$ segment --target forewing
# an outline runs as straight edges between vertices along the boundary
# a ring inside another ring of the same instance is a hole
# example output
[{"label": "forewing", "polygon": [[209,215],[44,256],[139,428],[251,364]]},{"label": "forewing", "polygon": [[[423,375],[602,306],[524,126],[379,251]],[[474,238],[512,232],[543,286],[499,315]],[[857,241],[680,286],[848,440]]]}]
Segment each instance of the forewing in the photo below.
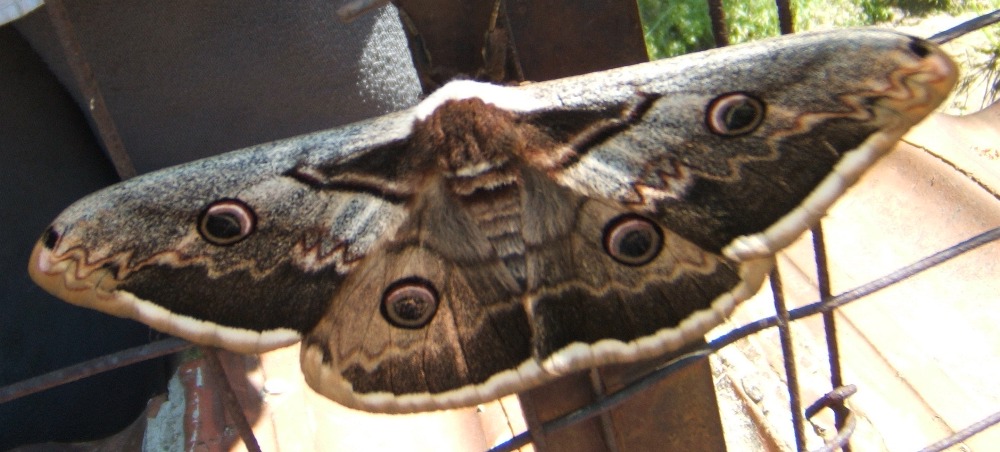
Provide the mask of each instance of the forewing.
[{"label": "forewing", "polygon": [[[244,352],[256,352],[291,344],[316,323],[343,279],[384,234],[390,233],[406,217],[401,200],[368,192],[327,187],[322,172],[309,172],[310,168],[353,164],[355,158],[392,145],[407,136],[413,117],[396,115],[345,128],[263,145],[137,177],[84,198],[67,209],[52,224],[36,246],[29,269],[34,280],[56,296],[77,304],[146,323],[158,329],[196,342]],[[236,241],[213,239],[212,234],[232,235]]]},{"label": "forewing", "polygon": [[682,57],[600,74],[583,76],[524,88],[542,99],[556,98],[565,106],[534,112],[531,122],[566,141],[568,145],[558,152],[531,156],[561,184],[594,197],[609,199],[656,217],[662,224],[703,248],[739,260],[770,256],[817,222],[831,204],[908,129],[938,106],[954,84],[957,72],[952,62],[932,43],[887,31],[857,30],[800,35]]}]

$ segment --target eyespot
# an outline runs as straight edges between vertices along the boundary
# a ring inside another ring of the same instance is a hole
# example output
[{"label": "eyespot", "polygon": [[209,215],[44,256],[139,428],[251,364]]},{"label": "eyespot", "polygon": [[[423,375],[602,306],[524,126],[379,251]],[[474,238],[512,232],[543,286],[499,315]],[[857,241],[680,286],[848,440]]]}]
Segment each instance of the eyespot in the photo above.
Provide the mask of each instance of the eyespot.
[{"label": "eyespot", "polygon": [[625,265],[636,266],[647,264],[657,257],[663,246],[663,233],[659,226],[647,218],[633,214],[627,214],[615,218],[608,223],[604,232],[604,246],[607,253],[615,260]]},{"label": "eyespot", "polygon": [[246,203],[236,199],[221,199],[210,204],[200,215],[198,221],[198,233],[207,241],[215,245],[226,246],[234,244],[244,239],[254,232],[257,220],[255,213]]},{"label": "eyespot", "polygon": [[46,249],[53,250],[58,242],[61,235],[55,230],[54,226],[49,226],[43,233],[40,240],[43,244]]},{"label": "eyespot", "polygon": [[395,326],[408,329],[417,329],[426,326],[435,315],[438,305],[438,293],[430,282],[420,278],[413,277],[399,280],[390,285],[382,295],[381,312],[384,318]]},{"label": "eyespot", "polygon": [[925,58],[932,53],[932,51],[926,42],[917,38],[913,38],[908,45],[909,49],[916,55],[921,58]]},{"label": "eyespot", "polygon": [[737,136],[747,134],[755,130],[763,121],[765,114],[765,106],[761,101],[744,93],[735,92],[721,95],[712,100],[708,105],[706,116],[706,122],[710,131],[716,134],[726,136]]}]

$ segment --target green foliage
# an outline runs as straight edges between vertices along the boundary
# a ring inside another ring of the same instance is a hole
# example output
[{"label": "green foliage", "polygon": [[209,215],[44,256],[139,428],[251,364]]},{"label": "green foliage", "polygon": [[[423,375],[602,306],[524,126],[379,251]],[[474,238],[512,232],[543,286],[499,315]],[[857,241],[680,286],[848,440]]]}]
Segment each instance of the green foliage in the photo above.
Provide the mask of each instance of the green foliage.
[{"label": "green foliage", "polygon": [[[638,0],[643,23],[647,45],[651,58],[655,59],[673,56],[714,47],[714,42],[706,0]],[[739,2],[726,2],[724,8],[731,42],[740,42],[770,36],[777,34],[777,18],[773,0],[746,0]]]},{"label": "green foliage", "polygon": [[[820,28],[859,26],[888,22],[907,15],[923,15],[937,11],[953,12],[986,9],[998,0],[799,0],[792,3],[796,31]],[[707,49],[714,45],[706,0],[638,0],[648,48],[651,58],[656,59]],[[739,43],[776,35],[778,31],[776,7],[774,0],[729,0],[724,2],[725,19],[731,43]]]},{"label": "green foliage", "polygon": [[[839,28],[899,22],[905,18],[926,16],[933,13],[942,12],[954,15],[969,12],[983,13],[1000,8],[1000,0],[791,0],[796,31],[824,28]],[[715,47],[708,11],[707,0],[638,0],[649,55],[653,59],[669,57]],[[1000,26],[994,26],[982,32],[989,34],[988,42],[967,51],[965,75],[957,90],[958,96],[970,101],[981,96],[984,103],[995,101],[1000,78]],[[723,5],[729,40],[734,44],[778,35],[777,13],[774,0],[725,0]]]},{"label": "green foliage", "polygon": [[860,0],[859,5],[864,15],[864,19],[866,23],[871,24],[886,22],[890,21],[894,15],[886,3],[887,2],[876,0]]},{"label": "green foliage", "polygon": [[981,103],[982,107],[997,101],[1000,96],[1000,32],[993,30],[989,35],[989,45],[975,49],[987,56],[984,63],[975,69],[986,85]]},{"label": "green foliage", "polygon": [[939,11],[947,11],[951,10],[951,2],[947,0],[891,0],[887,2],[890,6],[895,7],[900,9],[909,15],[916,15],[920,16]]},{"label": "green foliage", "polygon": [[774,0],[747,0],[724,2],[725,15],[728,27],[730,42],[735,43],[744,42],[779,35],[779,29],[777,11]]},{"label": "green foliage", "polygon": [[648,50],[652,59],[657,59],[714,47],[706,0],[638,0]]},{"label": "green foliage", "polygon": [[984,39],[982,43],[972,46],[955,57],[969,69],[961,75],[952,104],[962,110],[976,111],[1000,100],[1000,30],[993,28],[982,30]]}]

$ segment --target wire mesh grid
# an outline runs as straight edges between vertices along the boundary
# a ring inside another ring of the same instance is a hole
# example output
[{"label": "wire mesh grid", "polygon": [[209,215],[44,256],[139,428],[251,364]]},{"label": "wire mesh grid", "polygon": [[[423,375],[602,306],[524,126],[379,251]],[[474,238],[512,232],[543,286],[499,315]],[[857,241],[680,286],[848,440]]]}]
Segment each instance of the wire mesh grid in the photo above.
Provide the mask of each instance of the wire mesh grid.
[{"label": "wire mesh grid", "polygon": [[[1000,239],[1000,227],[994,228],[948,247],[864,284],[834,295],[831,288],[826,246],[822,225],[811,230],[816,269],[817,301],[789,310],[784,298],[781,275],[776,268],[769,277],[776,315],[751,322],[730,331],[673,359],[619,391],[605,396],[596,402],[543,424],[537,431],[527,431],[490,450],[495,452],[515,450],[530,443],[532,434],[544,434],[559,430],[607,412],[672,374],[740,340],[770,328],[777,328],[782,355],[796,449],[801,451],[806,449],[805,428],[808,420],[827,407],[835,414],[836,431],[819,450],[850,450],[849,441],[857,425],[856,416],[844,402],[858,390],[844,381],[837,338],[837,323],[834,312],[843,306],[916,276]],[[118,352],[0,388],[0,404],[12,400],[117,368],[182,351],[195,346],[175,337]],[[793,322],[814,315],[822,316],[831,390],[803,410],[790,326]],[[89,98],[99,100],[92,107],[99,134],[106,145],[120,175],[129,176],[135,174],[111,121],[85,60],[78,58],[71,61],[74,76]],[[246,419],[213,350],[204,348],[210,379],[248,450],[261,450]],[[45,3],[67,55],[82,55],[61,0],[50,0]],[[927,452],[944,450],[1000,422],[1000,409],[922,449]],[[934,36],[930,39],[941,44],[970,31],[1000,21],[1000,10],[980,17]],[[724,19],[720,16],[721,6],[718,0],[708,0],[714,28],[717,42],[725,44]],[[782,33],[792,33],[788,0],[779,0],[777,4]]]}]

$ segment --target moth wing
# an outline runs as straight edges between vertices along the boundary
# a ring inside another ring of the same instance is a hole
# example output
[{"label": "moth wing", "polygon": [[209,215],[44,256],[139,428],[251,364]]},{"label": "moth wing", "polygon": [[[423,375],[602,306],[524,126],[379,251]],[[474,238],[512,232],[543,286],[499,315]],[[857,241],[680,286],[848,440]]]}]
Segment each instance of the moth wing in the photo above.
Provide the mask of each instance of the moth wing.
[{"label": "moth wing", "polygon": [[[561,186],[583,197],[569,244],[540,246],[530,260],[529,275],[548,279],[536,282],[527,302],[535,330],[534,353],[546,372],[568,372],[596,365],[640,359],[676,349],[721,322],[735,304],[756,292],[772,264],[772,255],[817,222],[831,204],[910,127],[943,101],[955,80],[955,69],[949,58],[929,42],[889,32],[867,31],[803,36],[746,47],[744,52],[716,51],[615,71],[524,87],[541,99],[554,92],[562,107],[531,111],[523,117],[550,145],[527,149],[523,159]],[[637,214],[662,230],[663,249],[654,259],[641,265],[623,266],[608,252],[609,231],[621,215]],[[531,217],[540,221],[552,215],[538,204],[525,210],[546,213]],[[793,70],[775,71],[772,65],[760,63],[763,56]],[[851,77],[827,76],[850,71]],[[858,59],[872,62],[859,68]]]},{"label": "moth wing", "polygon": [[958,73],[950,59],[930,42],[888,31],[858,30],[833,33],[803,34],[733,49],[720,49],[591,76],[583,76],[524,88],[541,99],[558,98],[564,107],[535,111],[527,120],[565,146],[557,153],[528,157],[562,185],[589,196],[607,199],[645,212],[702,248],[740,260],[765,257],[784,247],[819,220],[831,204],[906,132],[945,99]]},{"label": "moth wing", "polygon": [[[728,316],[737,303],[753,295],[759,288],[772,263],[770,257],[738,262],[703,249],[682,237],[654,219],[602,199],[577,197],[578,202],[569,205],[565,230],[541,239],[528,254],[529,273],[534,279],[524,301],[534,327],[533,355],[547,375],[559,375],[607,364],[629,362],[662,355],[699,339]],[[648,261],[626,262],[615,248],[615,238],[627,236],[633,228],[645,228],[654,248]],[[537,223],[552,217],[555,209],[538,206],[525,229],[526,235],[547,229]]]},{"label": "moth wing", "polygon": [[[396,235],[363,260],[343,283],[325,315],[302,342],[301,363],[307,382],[317,391],[346,406],[379,412],[411,412],[474,405],[533,385],[522,377],[533,372],[518,372],[519,366],[534,366],[531,356],[531,327],[517,295],[517,284],[496,255],[491,253],[485,238],[464,212],[433,191],[425,194]],[[434,311],[427,322],[410,327],[393,323],[385,301],[394,288],[422,290],[436,299]]]},{"label": "moth wing", "polygon": [[[343,128],[261,145],[133,178],[77,201],[56,218],[36,246],[28,269],[33,279],[51,293],[75,304],[143,322],[161,331],[199,343],[248,353],[265,351],[294,343],[318,321],[339,285],[357,260],[361,260],[384,235],[393,233],[407,213],[397,198],[338,187],[343,182],[321,169],[353,165],[365,155],[376,154],[406,137],[413,117],[398,114]],[[212,228],[240,236],[226,243],[212,238]],[[240,226],[232,230],[221,226],[228,224]]]},{"label": "moth wing", "polygon": [[[660,226],[662,245],[655,259],[641,267],[621,263],[608,254],[604,242],[609,223],[632,212],[613,203],[584,197],[556,184],[533,169],[523,171],[524,214],[521,235],[525,244],[526,290],[519,285],[468,213],[431,190],[400,230],[398,236],[365,258],[344,282],[328,312],[304,340],[301,357],[306,379],[315,390],[346,406],[381,412],[410,412],[466,406],[527,389],[562,374],[602,364],[631,361],[677,349],[719,323],[737,302],[755,292],[771,263],[767,260],[739,263],[705,251]],[[413,328],[399,327],[386,316],[386,298],[400,283],[428,287],[439,299],[432,319]]]}]

